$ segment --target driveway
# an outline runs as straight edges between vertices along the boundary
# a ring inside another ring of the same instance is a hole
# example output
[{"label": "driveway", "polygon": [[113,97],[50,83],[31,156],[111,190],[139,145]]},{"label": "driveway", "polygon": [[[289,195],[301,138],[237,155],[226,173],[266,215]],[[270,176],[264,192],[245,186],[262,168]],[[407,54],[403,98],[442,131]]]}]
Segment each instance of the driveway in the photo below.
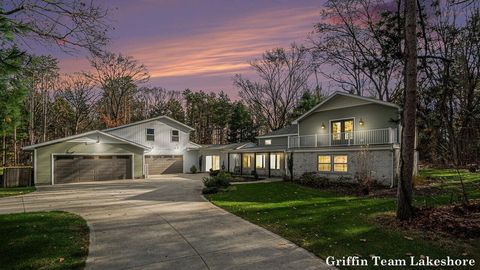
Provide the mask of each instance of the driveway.
[{"label": "driveway", "polygon": [[0,213],[7,213],[28,211],[61,210],[77,213],[86,219],[91,229],[91,244],[86,269],[269,269],[324,269],[328,268],[324,262],[307,251],[264,229],[252,224],[209,203],[200,194],[202,184],[200,175],[168,175],[145,180],[127,180],[84,183],[39,187],[37,192],[18,197],[0,198]]}]

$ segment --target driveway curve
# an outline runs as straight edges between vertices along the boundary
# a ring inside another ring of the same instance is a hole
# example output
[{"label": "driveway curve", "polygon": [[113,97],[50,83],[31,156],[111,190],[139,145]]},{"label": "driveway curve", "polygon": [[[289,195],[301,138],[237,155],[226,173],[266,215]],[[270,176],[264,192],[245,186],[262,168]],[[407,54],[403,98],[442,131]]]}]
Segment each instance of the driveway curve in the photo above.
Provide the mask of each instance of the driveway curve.
[{"label": "driveway curve", "polygon": [[292,243],[260,227],[250,223],[213,205],[201,196],[201,175],[167,175],[145,180],[126,180],[85,183],[39,187],[37,192],[20,196],[0,199],[0,213],[10,213],[27,211],[62,210],[79,214],[87,220],[90,228],[90,249],[86,269],[269,269],[329,269],[324,261]]}]

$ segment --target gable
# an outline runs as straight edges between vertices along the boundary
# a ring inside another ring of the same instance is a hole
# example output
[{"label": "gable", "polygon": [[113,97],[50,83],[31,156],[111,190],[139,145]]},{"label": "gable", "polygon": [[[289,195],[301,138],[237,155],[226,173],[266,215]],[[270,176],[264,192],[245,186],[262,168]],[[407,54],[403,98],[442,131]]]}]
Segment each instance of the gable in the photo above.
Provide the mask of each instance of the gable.
[{"label": "gable", "polygon": [[321,106],[314,111],[316,112],[330,110],[349,107],[365,105],[370,104],[372,104],[372,102],[351,97],[347,96],[339,95],[337,95],[330,99]]}]

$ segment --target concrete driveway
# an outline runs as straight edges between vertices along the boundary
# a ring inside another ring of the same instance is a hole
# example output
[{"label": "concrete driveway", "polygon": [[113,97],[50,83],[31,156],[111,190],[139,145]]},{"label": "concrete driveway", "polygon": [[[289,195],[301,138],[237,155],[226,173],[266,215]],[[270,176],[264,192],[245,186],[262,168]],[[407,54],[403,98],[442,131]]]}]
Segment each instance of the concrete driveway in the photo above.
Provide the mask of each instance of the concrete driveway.
[{"label": "concrete driveway", "polygon": [[21,196],[0,199],[0,213],[7,213],[28,211],[61,210],[77,213],[86,219],[91,229],[90,251],[86,269],[265,269],[328,269],[324,262],[310,253],[286,240],[264,229],[252,224],[209,203],[200,194],[202,184],[200,180],[201,175],[170,175],[144,180],[127,180],[85,183],[40,187],[37,192]]}]

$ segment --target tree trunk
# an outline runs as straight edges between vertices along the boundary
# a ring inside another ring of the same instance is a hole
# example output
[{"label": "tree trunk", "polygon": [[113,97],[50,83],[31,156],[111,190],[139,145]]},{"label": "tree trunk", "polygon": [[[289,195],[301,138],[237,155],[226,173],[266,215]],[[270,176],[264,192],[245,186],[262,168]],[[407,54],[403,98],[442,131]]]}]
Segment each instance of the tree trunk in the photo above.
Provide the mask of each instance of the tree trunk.
[{"label": "tree trunk", "polygon": [[401,152],[401,160],[400,177],[398,186],[396,215],[398,219],[403,220],[411,219],[414,214],[414,210],[412,204],[413,189],[412,182],[414,161],[415,141],[416,113],[417,62],[416,16],[416,0],[406,0],[405,5],[405,89],[403,117],[403,126]]},{"label": "tree trunk", "polygon": [[13,134],[13,146],[14,162],[14,166],[16,166],[18,161],[17,154],[18,150],[17,152],[17,127],[18,126],[14,125]]}]

